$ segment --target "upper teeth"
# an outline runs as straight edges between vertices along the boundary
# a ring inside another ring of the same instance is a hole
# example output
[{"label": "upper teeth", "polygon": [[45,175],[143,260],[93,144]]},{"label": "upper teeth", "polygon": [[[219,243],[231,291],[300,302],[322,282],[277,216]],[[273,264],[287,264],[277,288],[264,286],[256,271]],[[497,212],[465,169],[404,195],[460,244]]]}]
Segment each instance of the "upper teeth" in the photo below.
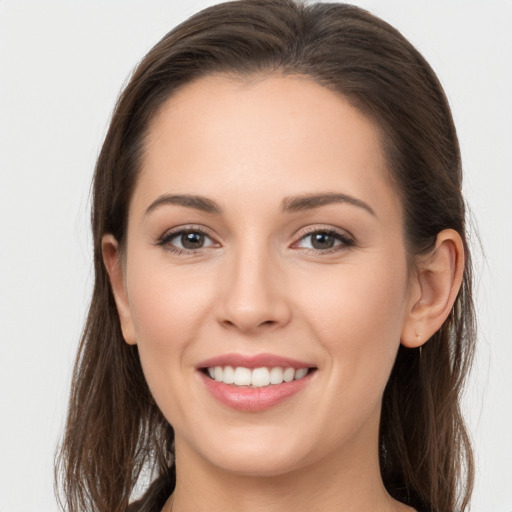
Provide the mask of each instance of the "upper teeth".
[{"label": "upper teeth", "polygon": [[245,367],[217,366],[215,367],[209,367],[207,370],[211,378],[219,382],[241,386],[263,387],[272,384],[280,384],[284,382],[289,382],[303,378],[308,372],[308,368],[299,368],[301,369],[273,367],[272,368],[264,367],[250,369]]}]

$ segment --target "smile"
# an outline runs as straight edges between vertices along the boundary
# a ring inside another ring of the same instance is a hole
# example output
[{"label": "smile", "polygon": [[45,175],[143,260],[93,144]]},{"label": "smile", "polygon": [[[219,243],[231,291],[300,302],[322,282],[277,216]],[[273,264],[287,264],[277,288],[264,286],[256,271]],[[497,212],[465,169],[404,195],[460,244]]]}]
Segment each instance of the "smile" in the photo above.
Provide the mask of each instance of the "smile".
[{"label": "smile", "polygon": [[261,367],[253,369],[241,366],[235,368],[231,366],[216,366],[207,368],[207,372],[211,379],[226,384],[237,386],[246,386],[254,388],[258,388],[290,382],[304,378],[308,374],[309,368],[304,368],[295,369],[291,367],[284,368],[280,367]]},{"label": "smile", "polygon": [[313,381],[318,369],[314,363],[292,359],[272,354],[245,355],[233,353],[212,358],[202,362],[196,368],[205,388],[216,401],[232,409],[245,412],[260,412],[271,408],[296,395]]}]

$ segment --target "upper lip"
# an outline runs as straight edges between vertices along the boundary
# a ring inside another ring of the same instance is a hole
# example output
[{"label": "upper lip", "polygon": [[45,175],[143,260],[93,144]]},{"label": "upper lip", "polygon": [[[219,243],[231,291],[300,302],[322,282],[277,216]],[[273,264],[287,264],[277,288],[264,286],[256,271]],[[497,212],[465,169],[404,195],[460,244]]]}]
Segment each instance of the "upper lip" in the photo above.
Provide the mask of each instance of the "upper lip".
[{"label": "upper lip", "polygon": [[290,367],[295,369],[306,368],[311,368],[316,366],[311,363],[273,354],[266,353],[247,355],[235,353],[229,353],[210,358],[201,362],[197,365],[197,369],[203,369],[218,366],[244,367],[252,369],[263,367],[281,367],[285,368]]}]

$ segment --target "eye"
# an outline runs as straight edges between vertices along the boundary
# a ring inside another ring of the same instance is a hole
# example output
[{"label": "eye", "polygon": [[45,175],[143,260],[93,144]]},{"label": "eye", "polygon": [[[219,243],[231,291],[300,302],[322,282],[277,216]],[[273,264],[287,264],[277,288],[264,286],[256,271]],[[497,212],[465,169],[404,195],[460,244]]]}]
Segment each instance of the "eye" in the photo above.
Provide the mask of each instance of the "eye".
[{"label": "eye", "polygon": [[216,244],[208,234],[202,230],[195,228],[191,228],[189,229],[183,229],[165,234],[158,243],[160,245],[171,251],[179,253],[188,252],[194,252],[198,250],[216,245]]},{"label": "eye", "polygon": [[299,240],[295,245],[296,247],[323,252],[331,252],[345,248],[354,245],[354,240],[346,235],[345,235],[333,230],[328,230],[322,229],[313,231],[302,237]]}]

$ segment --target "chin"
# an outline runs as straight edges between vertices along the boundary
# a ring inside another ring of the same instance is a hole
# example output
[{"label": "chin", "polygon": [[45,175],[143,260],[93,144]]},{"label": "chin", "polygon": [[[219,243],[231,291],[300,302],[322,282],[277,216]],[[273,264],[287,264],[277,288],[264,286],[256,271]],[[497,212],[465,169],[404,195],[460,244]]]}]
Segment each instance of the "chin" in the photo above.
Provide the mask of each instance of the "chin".
[{"label": "chin", "polygon": [[228,453],[216,454],[211,454],[209,462],[218,468],[230,473],[241,476],[265,478],[285,475],[297,470],[306,465],[304,461],[297,459],[297,452],[292,455],[278,454],[271,450],[261,451],[258,453],[248,453],[246,449],[244,453],[229,451]]},{"label": "chin", "polygon": [[[276,432],[276,429],[264,428],[253,428],[249,429],[235,429],[218,436],[214,439],[210,436],[206,436],[195,446],[191,447],[195,453],[210,465],[227,472],[242,476],[265,477],[272,477],[292,472],[312,462],[314,450],[310,449],[306,443],[294,438],[286,432]],[[178,455],[180,449],[178,440],[176,447]]]}]

